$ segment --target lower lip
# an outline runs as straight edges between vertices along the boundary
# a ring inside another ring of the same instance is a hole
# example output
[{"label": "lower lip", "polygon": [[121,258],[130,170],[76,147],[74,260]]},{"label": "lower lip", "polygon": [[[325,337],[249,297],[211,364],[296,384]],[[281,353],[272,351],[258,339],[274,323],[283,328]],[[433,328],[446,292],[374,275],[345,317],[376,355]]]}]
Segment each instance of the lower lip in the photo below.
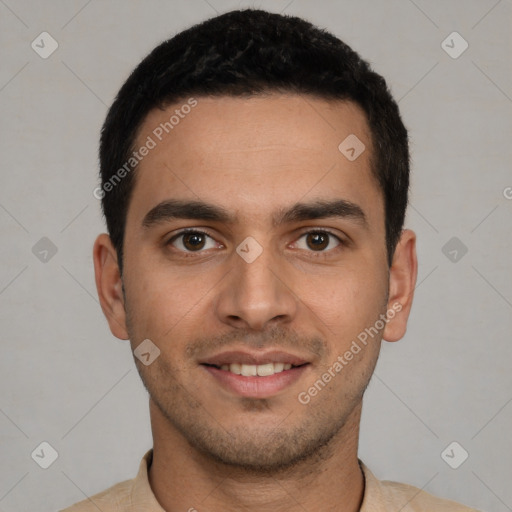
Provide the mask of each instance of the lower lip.
[{"label": "lower lip", "polygon": [[223,387],[229,391],[241,396],[249,398],[268,398],[282,391],[296,382],[307,368],[310,364],[306,364],[301,366],[292,368],[275,374],[270,376],[256,376],[246,377],[224,370],[211,366],[202,365],[220,384]]}]

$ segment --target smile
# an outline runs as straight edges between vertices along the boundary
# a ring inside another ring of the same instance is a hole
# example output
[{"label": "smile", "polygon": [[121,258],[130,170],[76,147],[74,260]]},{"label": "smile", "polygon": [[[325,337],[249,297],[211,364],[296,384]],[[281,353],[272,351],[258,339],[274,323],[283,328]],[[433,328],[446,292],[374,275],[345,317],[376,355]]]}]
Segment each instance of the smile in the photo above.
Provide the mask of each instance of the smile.
[{"label": "smile", "polygon": [[221,370],[230,372],[234,374],[249,377],[255,376],[264,377],[270,376],[288,370],[295,366],[290,363],[274,363],[271,362],[257,365],[253,364],[234,363],[228,364],[224,364],[220,366]]}]

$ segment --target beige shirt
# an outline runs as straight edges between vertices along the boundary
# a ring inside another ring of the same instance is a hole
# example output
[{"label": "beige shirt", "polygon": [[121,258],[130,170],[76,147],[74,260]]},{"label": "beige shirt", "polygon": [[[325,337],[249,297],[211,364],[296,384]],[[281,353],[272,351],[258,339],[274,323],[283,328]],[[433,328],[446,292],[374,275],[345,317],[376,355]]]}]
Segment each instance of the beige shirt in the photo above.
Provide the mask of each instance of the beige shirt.
[{"label": "beige shirt", "polygon": [[[439,498],[410,485],[395,482],[378,480],[364,464],[360,461],[365,477],[365,490],[364,497],[360,512],[478,512],[478,511],[452,501]],[[151,463],[153,450],[149,450],[142,459],[136,478],[119,483],[104,491],[61,511],[62,512],[114,512],[165,512],[156,499],[149,484],[148,477],[148,467]]]}]

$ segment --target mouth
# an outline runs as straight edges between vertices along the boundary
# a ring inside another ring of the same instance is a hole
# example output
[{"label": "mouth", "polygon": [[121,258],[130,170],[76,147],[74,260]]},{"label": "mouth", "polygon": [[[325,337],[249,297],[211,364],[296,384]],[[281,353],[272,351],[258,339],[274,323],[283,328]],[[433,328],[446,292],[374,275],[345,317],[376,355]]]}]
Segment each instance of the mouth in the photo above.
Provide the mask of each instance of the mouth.
[{"label": "mouth", "polygon": [[215,383],[231,394],[249,398],[268,398],[283,392],[298,380],[311,365],[306,359],[286,353],[273,351],[262,354],[258,354],[239,351],[221,353],[199,363],[213,379]]},{"label": "mouth", "polygon": [[238,375],[245,377],[268,377],[280,373],[309,364],[308,362],[300,365],[294,365],[290,363],[279,363],[269,362],[262,364],[249,364],[237,363],[223,364],[219,366],[205,363],[203,365],[212,367]]}]

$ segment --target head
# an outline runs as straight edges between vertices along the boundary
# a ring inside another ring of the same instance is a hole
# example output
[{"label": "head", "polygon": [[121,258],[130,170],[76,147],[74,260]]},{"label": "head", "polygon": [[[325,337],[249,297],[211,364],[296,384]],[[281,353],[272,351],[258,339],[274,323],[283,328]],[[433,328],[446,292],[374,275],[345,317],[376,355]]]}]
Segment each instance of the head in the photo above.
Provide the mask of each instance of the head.
[{"label": "head", "polygon": [[[382,338],[396,342],[405,332],[416,276],[414,233],[403,229],[409,185],[409,159],[407,133],[384,79],[341,40],[301,19],[255,10],[229,12],[188,29],[157,47],[139,64],[119,91],[103,126],[100,148],[102,206],[109,235],[99,235],[94,248],[96,280],[101,303],[114,336],[130,340],[134,350],[147,338],[158,356],[149,365],[134,359],[152,400],[152,419],[205,455],[223,463],[264,470],[289,467],[329,446],[344,433],[357,429],[361,400],[376,363]],[[295,366],[278,377],[247,377],[248,386],[231,382],[237,363],[254,363],[277,363],[257,371],[275,371],[288,362]]]}]

